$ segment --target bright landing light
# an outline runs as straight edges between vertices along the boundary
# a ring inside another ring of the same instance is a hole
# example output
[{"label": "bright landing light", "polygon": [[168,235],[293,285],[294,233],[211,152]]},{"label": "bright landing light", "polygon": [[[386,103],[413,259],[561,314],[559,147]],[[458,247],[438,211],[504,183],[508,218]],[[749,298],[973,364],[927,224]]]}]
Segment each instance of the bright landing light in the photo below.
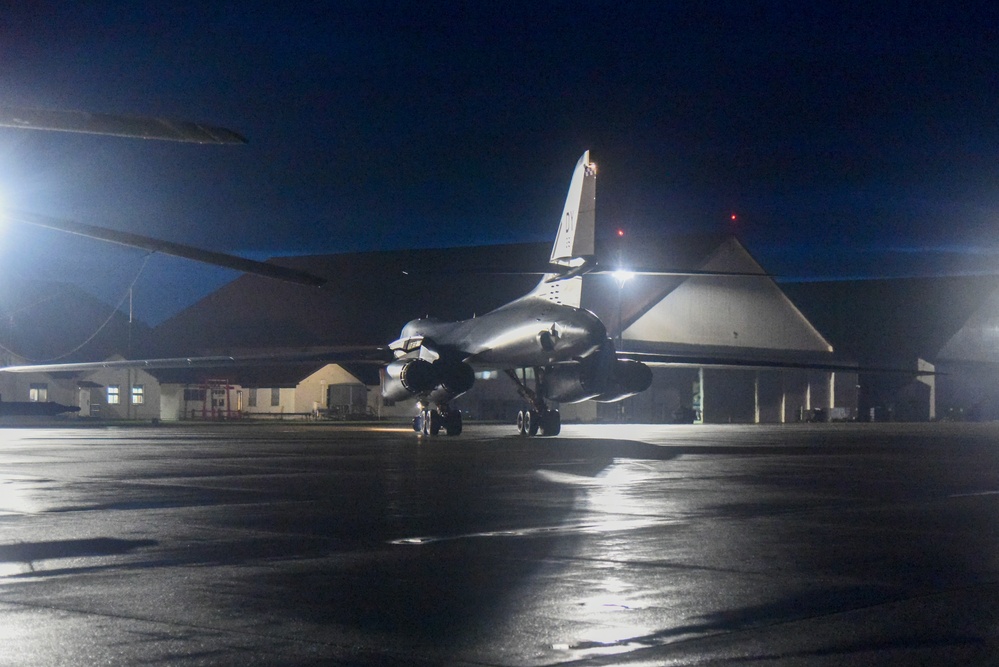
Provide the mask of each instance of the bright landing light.
[{"label": "bright landing light", "polygon": [[622,286],[627,282],[635,276],[634,272],[622,269],[619,269],[612,272],[611,276],[612,275],[618,283]]}]

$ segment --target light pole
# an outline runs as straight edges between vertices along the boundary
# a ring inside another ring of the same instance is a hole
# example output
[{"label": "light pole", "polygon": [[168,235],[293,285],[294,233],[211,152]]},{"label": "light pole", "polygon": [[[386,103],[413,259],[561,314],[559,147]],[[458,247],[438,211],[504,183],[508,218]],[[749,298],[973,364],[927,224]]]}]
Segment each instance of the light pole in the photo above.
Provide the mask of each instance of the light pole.
[{"label": "light pole", "polygon": [[626,284],[630,279],[634,277],[634,273],[630,271],[622,269],[617,269],[611,274],[617,282],[619,288],[618,293],[617,333],[618,343],[619,347],[623,340],[623,291]]},{"label": "light pole", "polygon": [[[624,269],[617,269],[612,274],[619,286],[617,304],[618,308],[617,319],[617,336],[616,349],[620,350],[623,345],[623,291],[626,284],[630,279],[634,277],[634,273]],[[617,402],[617,421],[621,424],[624,420],[624,401],[622,400]]]}]

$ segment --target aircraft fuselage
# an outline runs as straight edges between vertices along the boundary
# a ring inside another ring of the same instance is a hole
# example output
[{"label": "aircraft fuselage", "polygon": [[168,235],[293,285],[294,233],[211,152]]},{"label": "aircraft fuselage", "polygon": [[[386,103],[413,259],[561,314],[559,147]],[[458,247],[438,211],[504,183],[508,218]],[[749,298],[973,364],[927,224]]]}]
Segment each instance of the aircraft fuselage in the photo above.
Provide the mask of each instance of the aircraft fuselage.
[{"label": "aircraft fuselage", "polygon": [[594,314],[584,309],[555,303],[533,294],[525,296],[488,313],[465,320],[450,322],[427,318],[410,321],[402,330],[401,339],[423,338],[425,342],[432,341],[433,349],[440,355],[478,367],[508,369],[547,366],[584,358],[599,348],[607,339],[606,327]]}]

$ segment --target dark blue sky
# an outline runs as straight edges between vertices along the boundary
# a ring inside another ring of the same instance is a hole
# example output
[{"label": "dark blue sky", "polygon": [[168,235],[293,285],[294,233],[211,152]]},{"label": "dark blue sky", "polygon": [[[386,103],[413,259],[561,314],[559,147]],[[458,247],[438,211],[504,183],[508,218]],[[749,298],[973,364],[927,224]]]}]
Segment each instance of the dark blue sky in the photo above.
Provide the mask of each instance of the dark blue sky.
[{"label": "dark blue sky", "polygon": [[[992,3],[866,3],[378,2],[329,3],[99,3],[99,7],[67,9],[62,3],[23,3],[0,14],[0,100],[7,105],[160,115],[227,126],[250,138],[246,147],[212,147],[0,130],[0,195],[12,206],[251,256],[546,240],[553,236],[572,166],[587,147],[599,165],[598,224],[635,233],[665,229],[726,229],[733,210],[740,218],[734,229],[769,270],[782,275],[841,276],[996,268],[999,207],[999,9]],[[79,282],[111,298],[125,290],[143,262],[143,253],[41,231],[5,230],[0,237],[0,261],[6,271]],[[137,313],[154,322],[234,274],[155,256],[136,284]]]}]

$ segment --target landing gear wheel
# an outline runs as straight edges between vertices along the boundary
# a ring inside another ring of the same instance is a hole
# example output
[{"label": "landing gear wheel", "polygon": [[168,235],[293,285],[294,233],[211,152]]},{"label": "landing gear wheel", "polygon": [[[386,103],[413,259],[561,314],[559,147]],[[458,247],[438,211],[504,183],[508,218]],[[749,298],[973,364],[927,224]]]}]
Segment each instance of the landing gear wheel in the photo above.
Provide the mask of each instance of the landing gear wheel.
[{"label": "landing gear wheel", "polygon": [[436,435],[439,431],[440,425],[439,417],[435,410],[427,409],[421,411],[419,418],[420,422],[420,430],[424,436]]},{"label": "landing gear wheel", "polygon": [[444,419],[444,427],[448,436],[454,436],[459,435],[462,431],[462,419],[461,412],[457,410],[452,410],[447,413]]},{"label": "landing gear wheel", "polygon": [[527,431],[529,436],[536,436],[538,433],[540,428],[541,422],[539,413],[533,410],[531,410],[526,412],[528,419]]},{"label": "landing gear wheel", "polygon": [[426,411],[425,425],[424,432],[429,435],[433,436],[437,436],[440,431],[442,423],[441,415],[437,410],[434,409]]},{"label": "landing gear wheel", "polygon": [[523,436],[533,436],[537,435],[540,427],[539,413],[533,410],[523,410],[518,412],[517,421],[518,433]]},{"label": "landing gear wheel", "polygon": [[543,436],[557,436],[560,432],[561,424],[559,410],[547,410],[541,414],[540,421],[540,434]]}]

